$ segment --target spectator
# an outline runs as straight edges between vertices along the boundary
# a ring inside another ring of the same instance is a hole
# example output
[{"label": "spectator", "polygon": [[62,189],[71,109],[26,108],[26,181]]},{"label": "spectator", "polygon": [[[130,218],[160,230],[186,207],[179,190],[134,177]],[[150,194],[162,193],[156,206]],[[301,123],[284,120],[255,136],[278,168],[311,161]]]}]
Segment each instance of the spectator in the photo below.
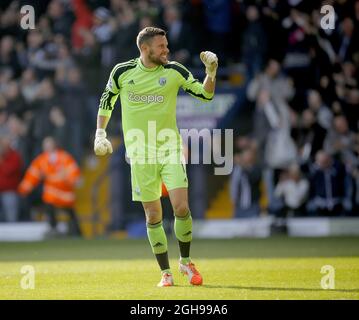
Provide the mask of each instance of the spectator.
[{"label": "spectator", "polygon": [[347,117],[349,121],[350,128],[353,130],[358,130],[358,126],[359,112],[357,106],[359,103],[359,92],[357,74],[357,69],[352,62],[348,61],[342,64],[340,72],[334,74],[333,76],[335,84],[335,92],[338,98],[341,103],[341,110]]},{"label": "spectator", "polygon": [[13,37],[9,36],[4,36],[0,41],[0,67],[7,67],[11,69],[13,77],[14,76],[18,76],[20,71],[20,66],[18,58],[15,49],[15,41]]},{"label": "spectator", "polygon": [[0,94],[4,94],[5,91],[9,81],[11,81],[13,74],[10,68],[6,67],[2,67],[1,69],[0,67]]},{"label": "spectator", "polygon": [[26,103],[29,104],[33,102],[38,94],[39,88],[40,87],[34,69],[28,68],[23,71],[23,72],[21,76],[20,85],[21,94],[24,98]]},{"label": "spectator", "polygon": [[219,60],[225,64],[228,52],[229,42],[229,37],[231,29],[231,6],[230,1],[224,0],[219,0],[215,1],[211,0],[203,0],[204,8],[205,23],[207,32],[205,33],[208,37],[207,44],[209,45],[208,50],[211,50],[217,53]]},{"label": "spectator", "polygon": [[269,209],[272,210],[272,207],[275,206],[274,187],[278,179],[280,172],[284,169],[291,163],[296,161],[297,155],[296,147],[290,135],[290,115],[288,106],[285,102],[276,105],[270,100],[268,91],[262,90],[259,95],[256,108],[255,121],[255,129],[254,133],[257,140],[258,141],[259,151],[263,160],[262,166],[265,168],[264,175],[264,179],[269,200]]},{"label": "spectator", "polygon": [[311,168],[309,176],[311,189],[310,192],[310,200],[307,207],[310,215],[329,216],[340,216],[343,212],[343,204],[346,203],[348,209],[350,209],[350,195],[348,195],[349,188],[348,190],[346,183],[347,173],[343,164],[339,161],[335,160],[327,153],[321,150],[316,155],[315,163]]},{"label": "spectator", "polygon": [[75,56],[76,64],[80,67],[86,81],[87,89],[91,95],[95,95],[99,94],[98,81],[98,75],[101,75],[102,66],[99,63],[101,56],[101,51],[100,44],[96,40],[95,36],[89,31],[83,31],[83,47],[77,51]]},{"label": "spectator", "polygon": [[39,30],[35,29],[28,32],[26,40],[27,49],[22,52],[22,56],[21,61],[23,61],[23,67],[27,66],[28,65],[31,67],[35,67],[33,60],[34,60],[36,55],[37,55],[42,51],[42,47],[44,42],[44,38],[43,34]]},{"label": "spectator", "polygon": [[65,2],[60,0],[51,0],[48,6],[47,10],[47,14],[50,20],[50,25],[51,23],[53,34],[61,34],[69,38],[71,31],[71,26],[74,20],[74,18],[70,11],[67,11],[65,7]]},{"label": "spectator", "polygon": [[307,198],[309,191],[309,183],[302,175],[299,167],[297,164],[293,164],[289,167],[288,172],[283,172],[281,176],[280,180],[275,189],[275,196],[283,201],[283,206],[280,211],[280,215],[285,217],[292,216],[301,216],[305,215],[305,202]]},{"label": "spectator", "polygon": [[43,152],[33,160],[18,188],[21,195],[25,196],[29,194],[42,180],[44,184],[43,190],[42,199],[46,206],[46,212],[49,217],[51,229],[49,233],[50,236],[57,235],[57,225],[56,212],[60,209],[64,210],[69,215],[72,225],[69,229],[71,234],[79,236],[81,232],[74,209],[75,201],[75,188],[80,175],[80,171],[74,159],[65,151],[57,147],[55,140],[51,137],[46,137],[43,141]]},{"label": "spectator", "polygon": [[167,35],[170,47],[171,60],[174,60],[185,65],[191,64],[191,54],[193,51],[192,49],[193,45],[192,44],[193,38],[188,36],[191,32],[189,26],[182,20],[179,9],[173,6],[169,6],[165,8],[164,15],[164,20],[165,26],[168,31]]},{"label": "spectator", "polygon": [[58,99],[55,88],[51,79],[50,78],[46,78],[41,81],[39,89],[36,98],[30,107],[31,113],[28,123],[28,134],[32,142],[31,145],[31,159],[41,152],[42,141],[45,137],[51,133],[51,124],[49,120],[49,114],[52,106],[57,104]]},{"label": "spectator", "polygon": [[286,37],[286,30],[282,26],[283,7],[284,9],[283,3],[277,0],[272,1],[264,1],[262,8],[262,20],[265,28],[268,32],[266,33],[268,45],[267,47],[268,51],[268,55],[273,58],[281,60],[284,55],[287,48]]},{"label": "spectator", "polygon": [[90,135],[90,129],[93,127],[87,127],[89,124],[83,116],[84,111],[87,107],[85,103],[85,88],[81,79],[82,79],[81,73],[79,69],[75,67],[69,69],[64,82],[59,84],[59,90],[61,93],[61,98],[63,109],[63,111],[68,122],[67,128],[68,128],[71,136],[71,140],[67,145],[69,149],[67,149],[73,156],[79,164],[83,154],[84,139]]},{"label": "spectator", "polygon": [[53,32],[49,16],[45,15],[41,15],[43,16],[40,16],[39,20],[36,26],[41,32],[42,35],[44,40],[46,41],[50,40],[53,36]]},{"label": "spectator", "polygon": [[254,130],[260,149],[264,149],[267,141],[268,133],[271,129],[280,128],[284,130],[289,129],[287,125],[289,124],[289,108],[286,102],[293,96],[294,92],[289,79],[280,75],[280,63],[274,60],[270,60],[264,72],[251,81],[248,86],[247,95],[249,100],[257,102],[255,121],[254,122],[255,126]]},{"label": "spectator", "polygon": [[141,30],[146,27],[149,27],[155,24],[154,18],[150,15],[146,15],[148,14],[141,16],[139,19],[138,28],[137,33]]},{"label": "spectator", "polygon": [[259,216],[260,212],[259,200],[260,198],[261,168],[256,165],[256,155],[254,149],[245,149],[242,153],[235,156],[235,164],[231,179],[231,198],[235,208],[234,217],[254,217]]},{"label": "spectator", "polygon": [[93,24],[92,31],[95,36],[96,40],[101,46],[101,65],[107,68],[111,68],[115,57],[115,49],[112,43],[115,30],[117,26],[116,24],[116,20],[112,18],[111,13],[109,10],[103,7],[98,7],[94,12],[93,19]]},{"label": "spectator", "polygon": [[93,14],[87,4],[85,0],[74,0],[72,1],[74,16],[75,14],[75,20],[72,26],[71,31],[71,42],[74,49],[75,53],[82,49],[84,45],[84,41],[83,36],[84,32],[87,32],[91,30],[93,23]]},{"label": "spectator", "polygon": [[24,99],[21,94],[20,91],[19,85],[16,80],[12,80],[10,81],[9,81],[6,87],[4,92],[4,96],[7,101],[7,106],[8,104],[7,110],[9,114],[12,114],[21,115],[26,111],[26,107]]},{"label": "spectator", "polygon": [[60,67],[67,67],[72,64],[72,58],[68,54],[68,50],[64,44],[60,45],[52,41],[47,43],[44,48],[39,50],[32,56],[31,65],[39,72],[42,77],[53,77],[57,68]]},{"label": "spectator", "polygon": [[354,169],[352,173],[354,181],[353,203],[353,208],[350,212],[348,209],[348,214],[358,216],[359,210],[359,165],[357,165]]},{"label": "spectator", "polygon": [[250,5],[246,10],[246,16],[248,23],[246,27],[243,32],[243,37],[241,43],[242,57],[242,61],[245,65],[247,70],[247,74],[246,76],[247,80],[250,80],[262,70],[263,65],[266,52],[267,48],[267,38],[259,15],[259,11],[256,6]]},{"label": "spectator", "polygon": [[333,124],[333,128],[330,130],[324,143],[324,148],[326,152],[333,156],[334,155],[340,156],[342,161],[345,163],[351,163],[351,164],[356,162],[356,157],[352,148],[355,142],[355,135],[350,131],[348,126],[348,122],[344,115],[339,115],[334,118]]},{"label": "spectator", "polygon": [[51,134],[57,142],[59,148],[66,150],[71,150],[71,142],[72,144],[71,137],[71,131],[68,124],[67,119],[64,114],[61,108],[57,106],[53,106],[50,111],[49,116],[49,120],[52,126],[51,130]]},{"label": "spectator", "polygon": [[297,139],[298,147],[300,151],[300,157],[302,162],[304,163],[309,161],[313,161],[316,153],[323,148],[324,141],[326,136],[327,132],[319,123],[315,113],[310,109],[305,109],[302,114],[300,124],[299,133]]},{"label": "spectator", "polygon": [[134,8],[125,2],[121,10],[117,13],[116,17],[118,28],[115,33],[114,40],[116,51],[116,61],[128,61],[138,54],[138,49],[136,45],[133,40],[137,36],[138,32],[138,20],[136,16]]},{"label": "spectator", "polygon": [[307,100],[309,109],[310,109],[314,112],[316,117],[317,117],[319,125],[323,128],[327,130],[331,127],[332,123],[333,115],[329,108],[323,103],[321,96],[318,91],[314,90],[309,90]]},{"label": "spectator", "polygon": [[[0,22],[0,127],[8,127],[11,132],[11,146],[19,152],[26,166],[41,152],[41,143],[46,135],[55,136],[63,148],[74,156],[78,164],[91,149],[88,142],[96,124],[99,97],[109,72],[108,67],[135,57],[138,52],[134,39],[141,28],[151,25],[163,25],[168,32],[170,49],[174,59],[191,67],[201,64],[198,53],[203,50],[213,50],[220,57],[219,86],[238,84],[243,79],[242,70],[248,69],[249,77],[254,76],[247,87],[247,97],[257,108],[241,108],[246,114],[233,121],[243,134],[254,137],[254,141],[242,141],[237,144],[241,153],[256,143],[258,164],[262,169],[271,211],[275,185],[283,170],[285,175],[289,163],[297,161],[297,147],[302,167],[315,168],[315,154],[323,148],[332,155],[334,163],[341,159],[347,171],[345,182],[348,194],[352,191],[352,203],[359,208],[358,156],[359,152],[357,137],[359,126],[359,93],[358,84],[359,46],[357,41],[359,28],[359,1],[333,1],[336,14],[335,29],[323,29],[320,25],[322,15],[317,3],[309,1],[248,1],[210,0],[183,1],[179,0],[95,0],[49,0],[44,1],[32,1],[36,14],[36,30],[23,30],[19,23],[21,1],[6,1],[1,5]],[[193,177],[200,185],[206,178],[206,169],[193,166]],[[263,72],[255,76],[265,58],[269,60]],[[206,199],[198,207],[197,212],[205,213]],[[116,123],[110,130],[117,134],[118,128]],[[233,108],[226,118],[230,118],[237,111]],[[196,190],[191,200],[196,206]],[[346,214],[351,202],[346,199]],[[202,77],[194,68],[195,77]],[[254,115],[253,123],[246,119]],[[119,118],[121,114],[115,112],[114,116]],[[359,211],[353,207],[351,214]]]},{"label": "spectator", "polygon": [[308,14],[296,8],[290,8],[289,16],[282,20],[282,24],[283,28],[287,29],[287,42],[286,40],[287,48],[283,62],[283,66],[294,81],[297,88],[301,89],[306,87],[309,81],[312,81],[310,70],[311,62],[311,35],[312,29],[309,20]]},{"label": "spectator", "polygon": [[30,163],[31,159],[30,151],[31,151],[30,144],[31,146],[31,139],[29,142],[29,137],[27,133],[27,126],[25,121],[15,115],[9,115],[7,121],[7,125],[11,139],[11,146],[20,154],[24,164],[25,169]]},{"label": "spectator", "polygon": [[271,99],[276,103],[281,103],[285,101],[289,101],[294,95],[294,90],[292,85],[292,81],[287,77],[281,74],[281,66],[279,62],[273,59],[270,59],[267,64],[263,73],[259,74],[257,77],[250,82],[247,91],[247,96],[250,101],[255,101],[257,98],[261,90],[267,90],[269,93]]},{"label": "spectator", "polygon": [[7,222],[15,222],[18,220],[19,210],[19,201],[17,193],[17,188],[20,182],[22,173],[22,160],[20,154],[10,146],[10,138],[9,133],[4,127],[0,132],[0,217]]},{"label": "spectator", "polygon": [[334,46],[335,51],[337,54],[337,59],[341,62],[348,61],[346,60],[351,60],[354,53],[358,48],[356,46],[358,45],[354,39],[354,25],[353,20],[349,17],[345,17],[340,25],[338,37],[337,41]]}]

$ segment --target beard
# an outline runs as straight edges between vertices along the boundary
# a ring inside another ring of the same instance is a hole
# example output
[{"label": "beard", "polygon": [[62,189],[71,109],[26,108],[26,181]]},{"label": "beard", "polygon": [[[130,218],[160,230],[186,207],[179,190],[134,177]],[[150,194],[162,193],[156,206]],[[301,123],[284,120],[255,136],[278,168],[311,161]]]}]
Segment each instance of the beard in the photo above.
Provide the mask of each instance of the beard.
[{"label": "beard", "polygon": [[163,61],[160,56],[155,56],[152,50],[150,50],[148,57],[149,60],[153,63],[157,65],[164,65],[168,63],[168,62],[167,58],[166,61]]}]

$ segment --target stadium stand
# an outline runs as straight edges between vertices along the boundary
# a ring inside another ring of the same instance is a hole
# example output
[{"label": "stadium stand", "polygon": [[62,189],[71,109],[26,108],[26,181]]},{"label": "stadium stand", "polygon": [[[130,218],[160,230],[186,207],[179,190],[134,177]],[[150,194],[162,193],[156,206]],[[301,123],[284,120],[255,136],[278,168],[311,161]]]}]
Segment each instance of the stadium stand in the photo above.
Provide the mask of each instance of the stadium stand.
[{"label": "stadium stand", "polygon": [[[22,175],[41,150],[41,143],[45,136],[54,136],[61,147],[72,155],[82,169],[82,180],[76,192],[76,209],[84,236],[89,237],[125,230],[139,214],[140,208],[129,200],[130,186],[127,163],[115,157],[123,157],[121,145],[120,105],[115,112],[108,133],[117,141],[114,159],[95,159],[92,149],[100,94],[113,64],[138,56],[134,38],[142,27],[154,24],[167,30],[172,59],[184,63],[199,79],[205,75],[198,55],[201,50],[210,50],[217,53],[220,63],[218,75],[218,96],[224,89],[235,100],[217,122],[219,128],[234,128],[235,139],[234,174],[224,177],[213,177],[213,168],[189,166],[189,177],[200,177],[211,183],[194,184],[190,194],[194,218],[229,218],[241,216],[301,217],[324,216],[359,216],[359,206],[359,1],[260,0],[256,1],[212,0],[75,0],[13,1],[5,0],[0,5],[0,131],[9,134],[11,148],[17,152],[23,161]],[[16,221],[43,221],[47,217],[42,213],[41,190],[35,191],[27,201],[15,198]],[[19,25],[20,8],[24,4],[33,5],[36,13],[36,29],[25,30]],[[320,7],[325,3],[332,3],[336,14],[334,29],[322,29]],[[0,189],[0,221],[7,220],[3,202],[6,190]]]}]

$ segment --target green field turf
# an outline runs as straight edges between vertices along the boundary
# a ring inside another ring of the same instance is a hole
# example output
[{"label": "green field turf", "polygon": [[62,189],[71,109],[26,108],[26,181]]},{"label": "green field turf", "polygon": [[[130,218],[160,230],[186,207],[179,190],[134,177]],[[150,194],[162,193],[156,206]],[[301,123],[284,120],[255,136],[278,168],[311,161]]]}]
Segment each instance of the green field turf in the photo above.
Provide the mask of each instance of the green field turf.
[{"label": "green field turf", "polygon": [[[32,243],[0,243],[0,299],[157,299],[228,299],[232,300],[243,299],[359,299],[359,238],[299,238],[274,237],[267,239],[201,240],[194,240],[192,256],[204,278],[204,285],[200,287],[191,287],[177,269],[177,261],[178,249],[174,240],[169,240],[169,253],[176,286],[168,288],[157,288],[156,284],[160,279],[160,274],[146,239],[132,240],[56,240]],[[22,276],[20,270],[23,265],[32,265],[35,269],[35,289],[22,290],[20,283]],[[320,285],[322,276],[320,272],[323,265],[332,265],[335,269],[335,289],[323,290]]]}]

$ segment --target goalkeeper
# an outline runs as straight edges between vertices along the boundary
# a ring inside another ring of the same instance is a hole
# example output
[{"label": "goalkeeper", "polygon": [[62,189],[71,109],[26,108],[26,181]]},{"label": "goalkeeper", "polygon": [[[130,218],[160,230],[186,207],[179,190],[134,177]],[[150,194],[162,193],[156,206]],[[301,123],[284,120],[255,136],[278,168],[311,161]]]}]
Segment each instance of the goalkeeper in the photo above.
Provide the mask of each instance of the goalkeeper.
[{"label": "goalkeeper", "polygon": [[105,89],[101,97],[97,120],[97,127],[94,148],[95,154],[101,156],[112,152],[111,142],[106,137],[106,128],[118,96],[120,96],[124,139],[127,154],[130,160],[131,168],[132,201],[141,201],[145,213],[148,239],[162,273],[162,277],[158,287],[170,286],[174,284],[168,258],[167,239],[162,223],[161,191],[163,182],[167,188],[175,217],[174,228],[180,251],[179,269],[181,273],[187,275],[190,283],[194,285],[201,285],[203,281],[201,276],[190,257],[190,247],[192,239],[192,219],[188,201],[188,182],[182,148],[182,141],[176,123],[176,103],[178,92],[180,88],[194,97],[203,101],[211,101],[213,97],[215,88],[215,78],[218,65],[218,58],[214,53],[207,51],[201,53],[200,57],[206,68],[206,75],[203,84],[193,78],[191,72],[182,65],[173,61],[168,61],[167,57],[169,53],[168,44],[165,30],[153,27],[147,27],[140,31],[137,37],[137,43],[140,53],[140,57],[126,62],[117,64],[111,72]]}]

